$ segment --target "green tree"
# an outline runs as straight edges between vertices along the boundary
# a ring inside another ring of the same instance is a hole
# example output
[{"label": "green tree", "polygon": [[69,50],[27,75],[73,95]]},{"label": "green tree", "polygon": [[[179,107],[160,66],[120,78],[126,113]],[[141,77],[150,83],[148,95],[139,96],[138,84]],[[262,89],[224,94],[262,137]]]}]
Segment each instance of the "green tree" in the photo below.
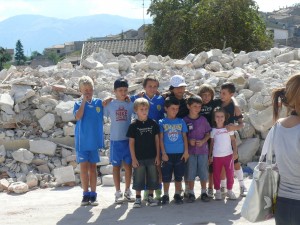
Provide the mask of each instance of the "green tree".
[{"label": "green tree", "polygon": [[16,52],[15,55],[15,59],[17,63],[17,65],[23,65],[26,60],[26,58],[24,54],[23,46],[20,40],[18,40],[16,44],[16,49],[15,47]]},{"label": "green tree", "polygon": [[272,45],[272,38],[266,31],[266,26],[258,11],[258,7],[253,0],[203,0],[199,1],[187,0],[153,0],[148,11],[153,18],[153,24],[148,28],[147,32],[146,43],[147,49],[150,53],[168,55],[175,58],[179,58],[184,56],[191,51],[196,52],[216,48],[222,49],[225,47],[231,47],[236,53],[242,50],[249,51],[269,49]]},{"label": "green tree", "polygon": [[43,55],[46,55],[49,60],[50,60],[55,64],[56,64],[60,61],[60,57],[57,53],[53,52],[49,52]]},{"label": "green tree", "polygon": [[41,56],[42,54],[37,51],[33,51],[31,54],[30,58],[31,60],[37,57],[37,56]]},{"label": "green tree", "polygon": [[10,54],[2,47],[0,47],[0,72],[3,68],[3,66],[4,64],[12,59]]}]

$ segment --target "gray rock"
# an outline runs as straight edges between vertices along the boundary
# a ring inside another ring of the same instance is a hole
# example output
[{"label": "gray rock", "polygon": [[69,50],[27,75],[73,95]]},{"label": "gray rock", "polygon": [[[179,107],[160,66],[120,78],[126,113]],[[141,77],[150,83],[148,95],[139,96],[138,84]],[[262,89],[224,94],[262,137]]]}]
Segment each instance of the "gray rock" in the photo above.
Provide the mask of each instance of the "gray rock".
[{"label": "gray rock", "polygon": [[44,140],[30,140],[29,143],[30,147],[30,151],[33,153],[42,154],[53,156],[55,153],[55,152],[57,145],[54,143],[50,141]]},{"label": "gray rock", "polygon": [[32,161],[34,157],[33,153],[32,153],[26,149],[21,148],[16,151],[12,152],[12,157],[13,155],[14,160],[25,163],[26,164],[30,164]]},{"label": "gray rock", "polygon": [[72,166],[68,166],[66,167],[62,167],[54,169],[53,172],[55,178],[58,185],[70,182],[75,182],[75,178],[74,171]]},{"label": "gray rock", "polygon": [[259,147],[259,138],[249,138],[244,140],[243,140],[241,145],[238,147],[239,157],[239,161],[244,164],[246,164],[251,161],[253,157],[257,151]]}]

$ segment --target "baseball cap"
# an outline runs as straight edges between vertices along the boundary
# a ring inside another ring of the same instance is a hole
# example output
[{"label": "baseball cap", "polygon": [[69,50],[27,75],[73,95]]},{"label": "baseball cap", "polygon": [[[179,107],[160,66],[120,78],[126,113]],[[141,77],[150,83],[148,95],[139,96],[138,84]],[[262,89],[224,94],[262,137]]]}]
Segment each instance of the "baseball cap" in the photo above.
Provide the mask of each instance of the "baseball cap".
[{"label": "baseball cap", "polygon": [[176,88],[177,87],[187,86],[187,83],[186,85],[185,80],[183,76],[179,75],[175,75],[173,76],[172,76],[170,80],[170,84],[171,86]]},{"label": "baseball cap", "polygon": [[123,78],[121,78],[117,79],[114,83],[114,89],[116,89],[122,87],[127,87],[128,89],[129,84],[128,86],[128,81],[127,80]]}]

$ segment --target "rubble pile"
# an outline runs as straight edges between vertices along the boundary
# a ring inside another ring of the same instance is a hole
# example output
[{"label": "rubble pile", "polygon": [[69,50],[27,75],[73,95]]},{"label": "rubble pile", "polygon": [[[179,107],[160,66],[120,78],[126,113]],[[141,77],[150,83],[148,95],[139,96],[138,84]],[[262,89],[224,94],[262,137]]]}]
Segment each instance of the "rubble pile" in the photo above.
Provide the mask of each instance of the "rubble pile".
[{"label": "rubble pile", "polygon": [[[127,78],[130,85],[129,90],[131,94],[141,91],[142,87],[141,83],[145,74],[150,73],[155,74],[160,81],[160,91],[166,91],[169,86],[170,77],[176,74],[184,75],[188,90],[196,94],[200,84],[207,83],[213,86],[218,94],[221,84],[227,81],[233,82],[237,89],[236,98],[244,114],[245,122],[245,127],[238,132],[239,140],[239,159],[245,165],[253,167],[261,149],[264,140],[272,123],[271,93],[273,88],[281,86],[292,75],[300,71],[300,49],[282,48],[273,48],[267,51],[243,52],[235,55],[229,47],[224,50],[215,49],[197,54],[190,54],[183,59],[173,59],[168,56],[164,57],[152,55],[148,56],[143,55],[129,56],[121,55],[116,57],[104,49],[83,60],[81,66],[74,68],[70,63],[62,61],[55,66],[33,69],[29,67],[23,68],[11,67],[0,72],[0,191],[12,191],[16,193],[22,193],[36,187],[54,187],[60,185],[74,185],[80,182],[79,175],[80,171],[75,159],[74,138],[74,127],[76,122],[72,113],[74,103],[80,96],[78,89],[78,78],[84,75],[90,76],[95,81],[95,88],[94,95],[102,99],[113,96],[113,81],[121,76]],[[109,163],[109,121],[105,120],[104,128],[106,149],[101,151],[101,161],[99,165],[99,172],[103,177],[102,182],[107,185],[112,185],[112,167]]]}]

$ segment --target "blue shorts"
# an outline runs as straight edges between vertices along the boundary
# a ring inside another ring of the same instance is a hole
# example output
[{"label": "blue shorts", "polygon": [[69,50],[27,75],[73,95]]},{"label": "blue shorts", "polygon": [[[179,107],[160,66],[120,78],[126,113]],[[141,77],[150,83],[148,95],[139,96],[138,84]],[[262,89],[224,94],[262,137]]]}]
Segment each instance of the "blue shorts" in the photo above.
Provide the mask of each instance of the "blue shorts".
[{"label": "blue shorts", "polygon": [[200,180],[203,181],[207,181],[208,177],[208,155],[206,154],[190,154],[186,166],[185,180],[190,181],[194,181],[197,176],[199,176]]},{"label": "blue shorts", "polygon": [[121,166],[123,160],[126,164],[130,164],[131,166],[132,161],[129,146],[129,140],[124,140],[120,141],[110,141],[110,162],[111,162],[113,166]]},{"label": "blue shorts", "polygon": [[181,153],[177,154],[167,154],[169,158],[169,160],[168,161],[164,161],[163,160],[161,169],[162,171],[162,181],[167,183],[171,182],[173,171],[174,173],[175,181],[180,182],[182,181],[182,177],[184,176],[185,168],[185,164],[184,160],[181,160],[181,158],[183,154]]},{"label": "blue shorts", "polygon": [[88,162],[92,163],[96,163],[100,162],[100,158],[99,155],[98,150],[94,150],[96,151],[76,151],[76,159],[77,163]]}]

